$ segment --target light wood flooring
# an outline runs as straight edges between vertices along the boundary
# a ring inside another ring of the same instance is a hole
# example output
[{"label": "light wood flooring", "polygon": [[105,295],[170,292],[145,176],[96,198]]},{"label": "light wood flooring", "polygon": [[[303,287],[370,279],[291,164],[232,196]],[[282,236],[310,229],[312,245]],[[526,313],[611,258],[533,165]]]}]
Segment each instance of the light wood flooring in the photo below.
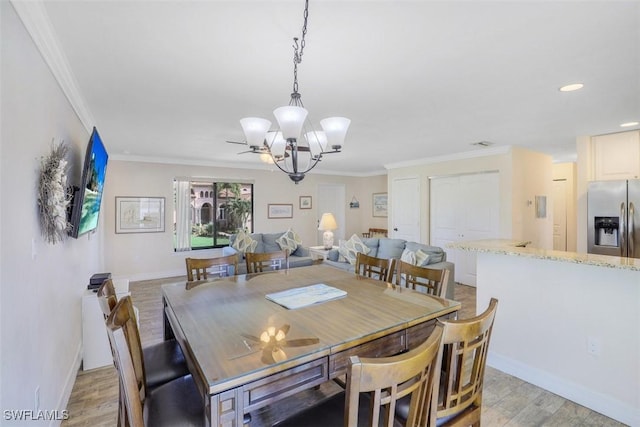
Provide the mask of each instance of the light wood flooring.
[{"label": "light wood flooring", "polygon": [[[484,386],[482,423],[484,427],[503,426],[509,427],[542,426],[619,427],[624,425],[559,396],[487,366]],[[117,373],[113,366],[79,372],[68,405],[69,419],[62,422],[62,427],[78,427],[115,426],[117,417],[118,384]],[[165,279],[133,282],[129,285],[134,303],[139,309],[142,346],[161,341],[163,336],[162,323],[161,285],[187,279],[180,277]],[[280,403],[253,413],[251,427],[270,426],[273,422],[338,391],[335,383],[329,382],[316,390],[309,390]],[[463,303],[459,318],[474,316],[476,300],[475,288],[456,284],[455,299]]]}]

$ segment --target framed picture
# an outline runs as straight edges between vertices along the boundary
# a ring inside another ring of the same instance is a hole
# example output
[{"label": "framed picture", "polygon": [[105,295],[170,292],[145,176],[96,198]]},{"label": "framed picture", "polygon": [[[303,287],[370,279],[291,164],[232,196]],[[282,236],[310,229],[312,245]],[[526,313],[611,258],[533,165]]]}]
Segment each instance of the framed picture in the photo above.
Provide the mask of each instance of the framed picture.
[{"label": "framed picture", "polygon": [[293,204],[268,204],[268,218],[272,219],[285,218],[293,218]]},{"label": "framed picture", "polygon": [[373,217],[388,217],[387,193],[373,193],[373,201],[372,205],[373,209]]},{"label": "framed picture", "polygon": [[300,196],[299,199],[299,208],[302,209],[311,209],[312,207],[312,197],[310,196]]},{"label": "framed picture", "polygon": [[165,197],[116,197],[116,233],[140,233],[165,232]]}]

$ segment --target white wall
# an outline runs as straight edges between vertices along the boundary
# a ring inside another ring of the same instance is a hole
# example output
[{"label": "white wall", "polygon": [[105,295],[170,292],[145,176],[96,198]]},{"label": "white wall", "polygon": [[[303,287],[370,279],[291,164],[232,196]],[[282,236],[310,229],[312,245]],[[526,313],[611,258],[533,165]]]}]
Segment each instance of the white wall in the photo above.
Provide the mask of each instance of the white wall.
[{"label": "white wall", "polygon": [[[512,147],[512,167],[511,171],[512,191],[512,204],[513,238],[531,241],[531,246],[543,249],[553,249],[553,168],[551,156],[517,147]],[[540,218],[536,216],[536,196],[546,197],[546,215]]]},{"label": "white wall", "polygon": [[[491,366],[632,426],[640,426],[640,337],[637,330],[640,319],[640,271],[583,264],[574,261],[569,257],[564,261],[523,256],[504,255],[499,253],[478,253],[477,310],[481,311],[487,307],[491,297],[498,298],[499,302],[491,342],[488,362]],[[597,345],[597,354],[588,353],[588,341],[590,337]]]},{"label": "white wall", "polygon": [[2,208],[0,220],[1,251],[0,286],[0,359],[0,382],[2,390],[0,409],[34,409],[35,389],[40,386],[40,409],[64,410],[78,368],[81,346],[81,296],[91,274],[100,270],[101,237],[97,234],[53,246],[45,243],[40,234],[36,193],[40,158],[48,154],[53,139],[57,142],[63,140],[70,145],[73,183],[78,184],[81,164],[89,134],[80,122],[9,2],[3,0],[0,4],[1,26],[1,104],[0,189]]},{"label": "white wall", "polygon": [[[221,253],[220,249],[194,251],[175,253],[173,249],[173,181],[175,177],[188,177],[214,179],[227,179],[254,182],[254,232],[285,232],[290,226],[300,235],[305,246],[318,245],[317,223],[322,213],[317,210],[317,185],[321,183],[341,183],[346,185],[345,230],[347,236],[365,231],[380,224],[379,218],[372,218],[371,193],[387,191],[386,176],[356,177],[310,174],[297,186],[284,174],[277,170],[238,169],[187,165],[178,165],[122,161],[111,161],[107,173],[103,205],[105,225],[105,269],[115,276],[134,280],[185,275],[184,258],[215,256]],[[115,234],[115,196],[145,196],[165,197],[165,233]],[[268,203],[293,204],[293,219],[267,219],[267,207]],[[299,210],[299,196],[312,196],[312,210]],[[354,194],[360,202],[360,209],[350,209],[348,204]],[[104,140],[105,144],[108,150],[109,140]]]},{"label": "white wall", "polygon": [[536,219],[534,209],[527,205],[527,200],[534,200],[534,195],[547,195],[549,200],[552,193],[552,165],[550,156],[516,147],[504,147],[496,149],[488,149],[471,157],[434,160],[428,163],[405,166],[393,166],[388,169],[388,187],[394,179],[408,176],[419,176],[421,183],[420,203],[421,208],[421,242],[430,243],[429,232],[430,228],[429,215],[430,210],[429,177],[437,177],[493,171],[499,172],[500,200],[500,233],[498,237],[518,240],[525,239],[534,241],[543,248],[552,247],[553,222],[549,215],[543,220]]}]

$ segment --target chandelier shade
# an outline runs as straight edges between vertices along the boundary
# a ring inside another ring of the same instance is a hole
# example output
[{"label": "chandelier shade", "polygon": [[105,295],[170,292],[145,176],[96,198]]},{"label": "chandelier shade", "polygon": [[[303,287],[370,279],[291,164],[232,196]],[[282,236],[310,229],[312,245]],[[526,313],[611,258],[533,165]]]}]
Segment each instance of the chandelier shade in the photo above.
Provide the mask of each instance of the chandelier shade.
[{"label": "chandelier shade", "polygon": [[320,154],[326,151],[327,143],[327,137],[325,132],[321,131],[313,131],[305,133],[305,138],[308,143],[310,149],[312,153]]},{"label": "chandelier shade", "polygon": [[299,139],[303,126],[309,112],[305,108],[296,106],[284,106],[275,109],[273,113],[276,118],[280,129],[285,140],[295,139]]},{"label": "chandelier shade", "polygon": [[[309,1],[305,0],[304,22],[302,32],[302,41],[298,43],[298,37],[294,38],[294,80],[289,105],[276,108],[273,112],[278,125],[278,130],[270,130],[271,124],[269,120],[254,117],[244,118],[240,120],[247,144],[252,149],[244,152],[259,153],[262,161],[273,164],[287,175],[297,184],[304,178],[306,173],[315,167],[321,160],[324,154],[341,152],[351,120],[343,117],[330,117],[320,121],[321,131],[312,126],[298,90],[297,67],[301,62],[305,46],[305,37],[307,30],[308,6]],[[265,160],[268,155],[272,161]]]},{"label": "chandelier shade", "polygon": [[271,125],[270,121],[265,119],[254,117],[240,119],[240,123],[243,129],[248,146],[263,146],[266,135]]},{"label": "chandelier shade", "polygon": [[351,120],[343,117],[330,117],[320,121],[321,126],[325,133],[328,142],[333,150],[339,149],[343,146],[347,131],[350,125]]}]

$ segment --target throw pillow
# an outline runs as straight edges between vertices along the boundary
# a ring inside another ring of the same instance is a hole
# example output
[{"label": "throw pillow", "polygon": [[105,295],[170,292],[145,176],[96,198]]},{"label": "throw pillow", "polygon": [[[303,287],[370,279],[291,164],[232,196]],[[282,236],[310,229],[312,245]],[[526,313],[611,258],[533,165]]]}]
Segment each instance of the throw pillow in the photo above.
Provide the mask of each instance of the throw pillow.
[{"label": "throw pillow", "polygon": [[406,249],[404,249],[401,256],[401,261],[414,265],[416,265],[416,253],[410,250]]},{"label": "throw pillow", "polygon": [[240,231],[236,236],[235,240],[231,246],[239,252],[244,253],[248,252],[251,253],[254,251],[257,246],[258,242],[256,240],[252,239],[250,235],[244,231]]},{"label": "throw pillow", "polygon": [[279,238],[276,241],[282,250],[287,250],[289,254],[292,254],[302,242],[298,234],[290,228]]},{"label": "throw pillow", "polygon": [[430,256],[430,255],[420,249],[418,249],[415,253],[415,265],[423,267],[427,266],[429,264]]},{"label": "throw pillow", "polygon": [[339,246],[338,253],[338,262],[347,262],[346,258],[341,254],[347,250],[345,246],[346,242],[346,240],[339,240],[339,243],[338,248]]},{"label": "throw pillow", "polygon": [[362,241],[356,234],[353,234],[349,240],[345,242],[344,246],[339,249],[340,253],[351,265],[355,265],[356,261],[357,253],[361,253],[368,254],[370,250]]}]

